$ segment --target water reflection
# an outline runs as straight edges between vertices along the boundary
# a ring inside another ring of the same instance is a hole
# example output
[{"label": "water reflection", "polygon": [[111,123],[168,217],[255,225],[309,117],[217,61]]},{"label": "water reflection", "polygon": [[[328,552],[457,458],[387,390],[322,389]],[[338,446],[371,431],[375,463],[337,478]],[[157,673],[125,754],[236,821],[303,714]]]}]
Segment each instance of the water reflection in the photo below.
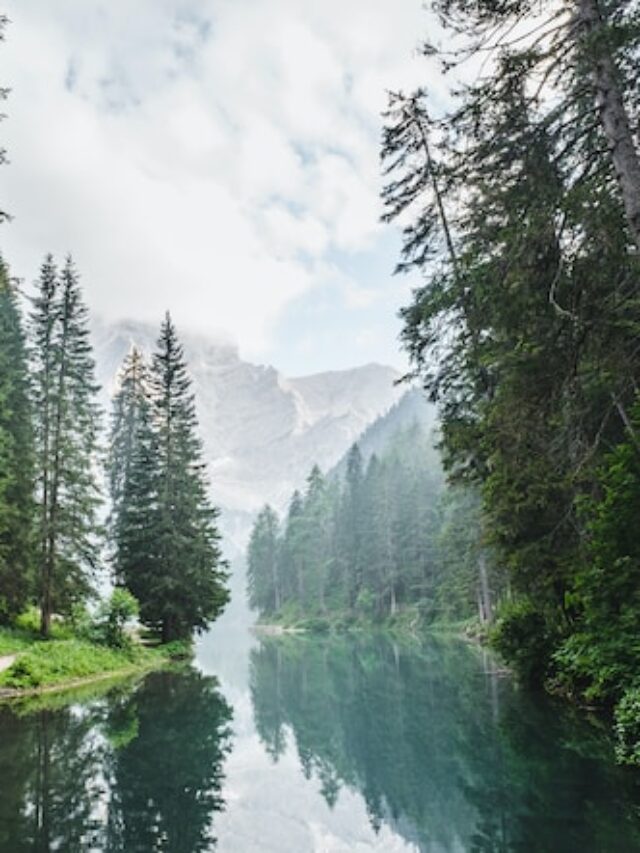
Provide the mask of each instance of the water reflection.
[{"label": "water reflection", "polygon": [[421,850],[430,851],[625,851],[640,849],[640,828],[634,803],[640,802],[636,779],[612,766],[610,747],[602,732],[566,707],[517,693],[508,679],[500,678],[490,659],[460,643],[431,641],[423,645],[405,646],[381,636],[376,638],[310,639],[267,639],[251,652],[250,686],[256,728],[267,752],[277,763],[292,742],[306,777],[319,783],[325,801],[332,807],[344,787],[358,791],[364,799],[373,829],[385,825]]},{"label": "water reflection", "polygon": [[152,673],[138,687],[117,690],[96,698],[84,697],[81,703],[62,698],[39,700],[39,705],[19,708],[0,705],[0,852],[5,853],[64,851],[168,851],[182,853],[211,850],[215,847],[214,814],[222,808],[223,761],[229,749],[231,710],[217,689],[217,681],[194,671]]}]

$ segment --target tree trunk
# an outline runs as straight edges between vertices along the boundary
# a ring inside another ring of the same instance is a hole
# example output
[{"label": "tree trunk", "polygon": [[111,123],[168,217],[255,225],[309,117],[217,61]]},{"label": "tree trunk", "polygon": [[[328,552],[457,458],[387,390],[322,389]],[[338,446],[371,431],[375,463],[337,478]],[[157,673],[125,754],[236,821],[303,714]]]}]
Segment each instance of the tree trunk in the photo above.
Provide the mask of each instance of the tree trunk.
[{"label": "tree trunk", "polygon": [[48,544],[45,565],[44,586],[42,594],[41,623],[41,633],[43,637],[49,637],[52,609],[52,589],[56,558],[57,542],[58,505],[62,467],[63,415],[63,402],[66,391],[67,369],[68,354],[67,350],[69,327],[69,316],[70,310],[66,294],[65,296],[62,337],[60,347],[60,362],[57,389],[55,424],[53,439],[53,466],[51,472],[51,491],[49,516],[47,529],[48,537]]},{"label": "tree trunk", "polygon": [[618,75],[613,59],[604,38],[604,27],[597,0],[577,0],[577,23],[583,42],[587,42],[586,53],[592,62],[591,76],[594,84],[601,125],[608,144],[621,193],[627,220],[636,246],[640,251],[640,158],[635,144],[623,98]]},{"label": "tree trunk", "polygon": [[480,599],[483,617],[482,621],[486,623],[490,623],[493,617],[490,587],[489,586],[488,574],[486,566],[486,555],[481,551],[478,558],[479,601]]}]

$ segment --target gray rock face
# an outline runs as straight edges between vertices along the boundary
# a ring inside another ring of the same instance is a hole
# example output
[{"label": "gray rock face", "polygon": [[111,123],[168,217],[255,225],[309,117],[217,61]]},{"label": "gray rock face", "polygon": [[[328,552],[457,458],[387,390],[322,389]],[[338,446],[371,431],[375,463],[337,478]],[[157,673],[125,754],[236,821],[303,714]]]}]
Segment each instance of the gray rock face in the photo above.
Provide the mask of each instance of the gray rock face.
[{"label": "gray rock face", "polygon": [[[301,487],[312,465],[317,462],[324,471],[333,467],[363,431],[398,400],[403,391],[393,384],[399,375],[393,368],[376,364],[297,378],[287,378],[272,367],[243,362],[233,345],[213,342],[203,337],[185,334],[179,330],[197,395],[200,424],[212,486],[212,498],[223,510],[228,521],[240,530],[245,527],[242,517],[253,515],[266,501],[282,511],[294,489]],[[96,324],[93,333],[99,380],[102,384],[105,407],[115,386],[118,367],[133,344],[148,354],[154,349],[158,329],[130,321],[114,324]]]}]

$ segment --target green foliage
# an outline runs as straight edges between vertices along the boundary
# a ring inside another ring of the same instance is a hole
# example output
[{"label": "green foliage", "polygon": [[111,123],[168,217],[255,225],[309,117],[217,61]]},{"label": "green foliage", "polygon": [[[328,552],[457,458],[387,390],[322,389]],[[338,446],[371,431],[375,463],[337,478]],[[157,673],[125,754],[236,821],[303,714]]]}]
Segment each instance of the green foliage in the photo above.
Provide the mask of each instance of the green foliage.
[{"label": "green foliage", "polygon": [[521,599],[514,602],[509,602],[502,605],[499,616],[491,632],[491,643],[500,654],[514,665],[520,677],[527,683],[540,683],[547,673],[554,641],[550,634],[546,621],[543,615],[530,600]]},{"label": "green foliage", "polygon": [[503,606],[493,641],[524,678],[584,700],[615,704],[634,683],[640,668],[640,548],[635,530],[640,512],[640,414],[635,400],[640,382],[640,302],[638,298],[640,230],[640,153],[632,129],[637,125],[640,31],[633,3],[578,3],[572,15],[514,0],[488,4],[451,0],[436,6],[445,32],[459,40],[455,55],[430,46],[426,55],[440,58],[447,69],[470,57],[493,56],[482,75],[454,93],[449,111],[434,119],[429,91],[391,95],[382,145],[388,180],[383,192],[387,221],[402,218],[404,241],[399,269],[418,268],[423,280],[402,312],[404,341],[414,372],[439,408],[445,466],[450,482],[470,485],[479,497],[483,544],[506,571],[512,603]]},{"label": "green foliage", "polygon": [[127,589],[121,588],[115,588],[108,599],[102,601],[91,626],[91,635],[95,642],[101,643],[115,649],[127,649],[131,647],[131,639],[125,630],[139,614],[139,603]]},{"label": "green foliage", "polygon": [[135,350],[126,359],[121,373],[120,388],[114,399],[108,470],[112,503],[110,538],[113,548],[113,564],[118,582],[126,586],[140,602],[140,617],[143,623],[158,630],[164,642],[188,638],[194,630],[204,630],[220,613],[228,600],[226,564],[221,554],[217,524],[218,510],[211,505],[195,410],[195,401],[182,349],[168,314],[163,325],[150,371]]},{"label": "green foliage", "polygon": [[306,494],[294,493],[282,530],[271,507],[265,507],[254,524],[248,551],[248,579],[249,603],[265,618],[315,630],[366,623],[415,625],[468,618],[478,611],[482,567],[486,567],[487,595],[499,598],[501,579],[480,539],[481,527],[478,500],[469,489],[443,490],[439,458],[428,431],[417,424],[397,431],[380,457],[373,455],[365,464],[358,445],[354,445],[334,476],[326,479],[315,465],[308,478]]},{"label": "green foliage", "polygon": [[170,642],[162,644],[160,648],[162,655],[172,660],[179,661],[185,661],[193,658],[194,652],[193,643],[191,639],[183,639],[181,640],[174,640]]},{"label": "green foliage", "polygon": [[34,566],[35,558],[33,532],[35,505],[33,497],[35,470],[32,417],[26,346],[16,287],[4,262],[0,257],[0,623],[8,624],[23,609],[34,589]]},{"label": "green foliage", "polygon": [[563,643],[555,656],[560,684],[568,692],[583,696],[590,701],[617,702],[640,671],[640,544],[636,529],[637,520],[640,515],[640,452],[637,444],[636,431],[640,425],[640,403],[636,403],[630,413],[628,437],[607,454],[598,473],[598,488],[594,495],[583,499],[580,504],[581,516],[584,520],[588,537],[584,549],[584,557],[576,572],[570,600],[575,611],[575,633]]},{"label": "green foliage", "polygon": [[0,656],[10,655],[25,649],[33,642],[33,638],[31,634],[22,630],[4,627],[0,627]]},{"label": "green foliage", "polygon": [[32,689],[47,685],[54,685],[99,674],[129,669],[139,662],[145,654],[142,650],[130,651],[120,651],[74,639],[75,640],[54,640],[32,644],[27,651],[21,653],[11,667],[0,674],[0,686],[16,689]]},{"label": "green foliage", "polygon": [[77,272],[70,257],[60,272],[49,255],[42,267],[31,318],[32,365],[37,463],[38,503],[39,595],[42,617],[41,631],[45,636],[50,633],[52,613],[69,614],[76,603],[85,601],[92,592],[93,574],[98,561],[99,543],[97,513],[100,497],[96,474],[96,459],[100,413],[96,401],[95,367],[90,343],[88,310],[83,301]]},{"label": "green foliage", "polygon": [[625,692],[615,710],[616,754],[619,763],[640,766],[640,688],[632,687]]}]

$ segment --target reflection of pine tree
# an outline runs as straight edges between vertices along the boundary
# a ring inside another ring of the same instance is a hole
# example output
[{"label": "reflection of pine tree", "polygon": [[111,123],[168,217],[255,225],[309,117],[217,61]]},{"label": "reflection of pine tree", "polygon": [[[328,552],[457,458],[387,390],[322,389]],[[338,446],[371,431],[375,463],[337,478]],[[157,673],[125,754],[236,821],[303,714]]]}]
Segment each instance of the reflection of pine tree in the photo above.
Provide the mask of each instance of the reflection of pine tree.
[{"label": "reflection of pine tree", "polygon": [[186,853],[211,850],[215,843],[211,829],[213,816],[222,806],[223,761],[230,747],[230,709],[218,691],[217,682],[194,671],[152,674],[133,692],[114,691],[101,700],[90,700],[86,705],[60,706],[60,700],[32,713],[17,714],[7,706],[0,709],[0,853],[101,850],[107,853],[159,850]]},{"label": "reflection of pine tree", "polygon": [[100,713],[94,708],[87,708],[81,715],[68,708],[56,710],[41,710],[24,717],[16,715],[7,707],[0,712],[0,728],[2,732],[2,747],[0,751],[0,853],[30,853],[34,851],[103,849],[99,819],[95,807],[103,791],[100,780],[103,753],[95,736]]},{"label": "reflection of pine tree", "polygon": [[[407,646],[387,637],[316,639],[311,642],[301,639],[267,640],[251,653],[251,683],[256,729],[269,749],[282,728],[290,729],[304,774],[319,781],[323,795],[331,807],[344,784],[361,792],[374,831],[385,824],[420,849],[519,850],[632,850],[638,845],[638,827],[628,820],[634,796],[610,761],[609,751],[569,712],[559,716],[555,707],[533,703],[483,674],[487,664],[462,643],[431,641],[420,647]],[[616,825],[627,823],[620,836]]]},{"label": "reflection of pine tree", "polygon": [[217,682],[194,671],[184,673],[156,673],[149,676],[142,687],[111,713],[108,719],[112,731],[130,727],[129,715],[132,711],[136,721],[135,735],[116,749],[111,764],[110,776],[112,787],[110,824],[115,830],[104,849],[112,853],[136,850],[165,850],[174,853],[196,853],[213,849],[212,819],[215,812],[222,809],[223,760],[229,749],[231,710],[217,690]]}]

